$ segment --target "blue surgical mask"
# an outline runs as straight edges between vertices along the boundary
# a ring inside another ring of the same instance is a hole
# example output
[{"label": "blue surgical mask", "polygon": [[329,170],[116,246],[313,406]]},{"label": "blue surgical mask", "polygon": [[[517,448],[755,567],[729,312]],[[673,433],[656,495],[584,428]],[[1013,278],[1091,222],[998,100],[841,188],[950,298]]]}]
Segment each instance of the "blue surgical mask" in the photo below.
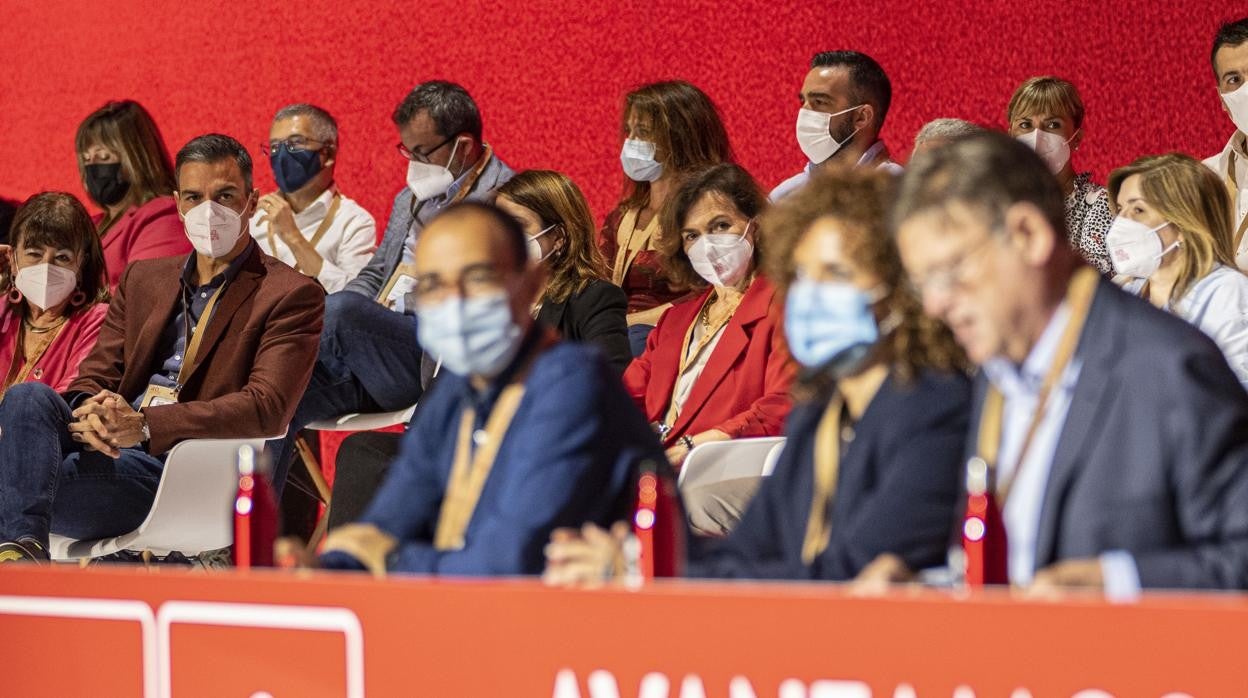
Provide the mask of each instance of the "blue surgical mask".
[{"label": "blue surgical mask", "polygon": [[417,338],[424,350],[440,361],[446,370],[461,376],[473,375],[492,378],[500,374],[514,358],[522,342],[522,332],[513,319],[508,296],[503,290],[491,295],[466,299],[456,296],[432,307],[417,309]]},{"label": "blue surgical mask", "polygon": [[286,194],[299,190],[309,182],[322,168],[319,151],[311,150],[303,150],[293,153],[284,142],[279,144],[277,152],[270,155],[270,163],[279,189]]},{"label": "blue surgical mask", "polygon": [[785,309],[785,333],[792,356],[806,368],[814,369],[824,367],[837,359],[848,355],[851,349],[861,350],[876,343],[880,333],[871,305],[873,301],[869,294],[848,283],[838,282],[823,282],[799,278],[791,284],[787,294]]}]

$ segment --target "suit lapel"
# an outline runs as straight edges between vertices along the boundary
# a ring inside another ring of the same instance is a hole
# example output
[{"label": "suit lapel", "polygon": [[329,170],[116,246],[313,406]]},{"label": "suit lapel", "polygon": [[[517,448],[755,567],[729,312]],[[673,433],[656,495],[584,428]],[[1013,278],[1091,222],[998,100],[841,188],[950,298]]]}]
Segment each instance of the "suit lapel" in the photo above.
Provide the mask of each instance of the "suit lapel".
[{"label": "suit lapel", "polygon": [[[181,281],[182,265],[178,265],[167,273],[151,275],[151,285],[145,288],[130,290],[132,294],[137,290],[139,298],[128,298],[126,313],[140,313],[144,316],[138,336],[132,346],[132,355],[125,357],[126,369],[123,375],[123,394],[130,395],[129,391],[125,390],[125,375],[134,375],[137,390],[143,390],[151,376],[160,368],[153,363],[158,359],[155,355],[167,327],[174,321],[181,294]],[[130,370],[131,366],[139,369],[137,374]],[[150,307],[146,307],[148,299],[152,299]]]},{"label": "suit lapel", "polygon": [[259,280],[263,274],[263,264],[258,246],[253,246],[250,256],[244,263],[233,280],[228,283],[210,319],[198,352],[187,372],[186,381],[189,382],[229,326],[233,317],[243,304],[251,298],[259,285]]},{"label": "suit lapel", "polygon": [[1034,566],[1038,569],[1054,561],[1062,509],[1071,484],[1079,469],[1081,455],[1089,452],[1086,444],[1093,425],[1100,423],[1099,416],[1103,414],[1107,391],[1114,368],[1114,358],[1118,353],[1119,336],[1108,307],[1115,299],[1107,297],[1116,290],[1105,286],[1110,283],[1102,279],[1080,339],[1080,350],[1077,354],[1082,363],[1065,421],[1054,454],[1041,508]]},{"label": "suit lapel", "polygon": [[753,282],[724,330],[709,359],[673,425],[673,433],[680,433],[701,409],[748,346],[750,337],[745,328],[754,324],[766,316],[773,290],[763,279],[759,278]]},{"label": "suit lapel", "polygon": [[559,303],[543,303],[538,315],[538,320],[548,327],[557,331],[562,335],[562,325],[568,304],[572,301],[570,297],[567,301]]}]

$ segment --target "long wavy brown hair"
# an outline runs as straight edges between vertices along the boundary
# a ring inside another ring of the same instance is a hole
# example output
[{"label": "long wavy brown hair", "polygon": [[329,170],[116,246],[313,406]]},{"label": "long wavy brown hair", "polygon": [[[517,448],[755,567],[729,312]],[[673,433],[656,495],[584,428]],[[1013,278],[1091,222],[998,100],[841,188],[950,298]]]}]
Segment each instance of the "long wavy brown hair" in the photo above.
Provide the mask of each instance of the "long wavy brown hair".
[{"label": "long wavy brown hair", "polygon": [[543,227],[556,226],[551,232],[563,235],[564,245],[553,252],[547,262],[550,275],[544,296],[548,301],[558,303],[564,302],[573,295],[582,291],[594,279],[610,279],[605,257],[595,242],[592,216],[584,195],[574,182],[561,173],[547,170],[528,170],[518,174],[497,189],[496,193],[537,214]]},{"label": "long wavy brown hair", "polygon": [[[648,84],[627,93],[621,119],[621,141],[627,137],[629,116],[634,115],[648,123],[650,131],[649,140],[655,143],[655,156],[669,174],[683,175],[715,164],[734,161],[728,135],[715,104],[703,91],[688,82],[676,80]],[[649,200],[650,182],[633,182],[625,176],[623,200],[619,204],[623,209],[643,207]]]},{"label": "long wavy brown hair", "polygon": [[762,224],[769,234],[764,263],[765,274],[785,292],[794,277],[793,251],[815,222],[827,218],[833,218],[843,231],[842,243],[848,258],[881,280],[886,291],[874,307],[879,318],[896,318],[897,326],[882,338],[883,358],[900,378],[910,380],[921,370],[968,371],[969,362],[947,326],[923,312],[921,302],[905,274],[896,243],[887,228],[887,216],[895,191],[894,175],[878,170],[835,169],[817,172],[808,185],[774,205],[763,214]]}]

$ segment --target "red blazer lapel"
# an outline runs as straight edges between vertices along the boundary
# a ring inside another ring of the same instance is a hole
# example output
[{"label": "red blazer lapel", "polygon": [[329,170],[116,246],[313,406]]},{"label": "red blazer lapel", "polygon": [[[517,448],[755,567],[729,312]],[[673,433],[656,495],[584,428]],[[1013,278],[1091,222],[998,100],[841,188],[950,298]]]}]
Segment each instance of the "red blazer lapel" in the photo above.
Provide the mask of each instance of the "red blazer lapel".
[{"label": "red blazer lapel", "polygon": [[748,347],[751,334],[750,327],[767,316],[774,290],[766,280],[758,276],[749,288],[725,329],[675,422],[672,433],[681,433],[711,397],[719,385]]},{"label": "red blazer lapel", "polygon": [[648,383],[652,386],[667,386],[663,394],[646,389],[646,406],[647,418],[653,421],[664,419],[673,395],[679,369],[680,353],[685,334],[691,323],[695,321],[711,290],[709,288],[690,299],[676,304],[665,312],[654,332],[658,333],[652,358]]}]

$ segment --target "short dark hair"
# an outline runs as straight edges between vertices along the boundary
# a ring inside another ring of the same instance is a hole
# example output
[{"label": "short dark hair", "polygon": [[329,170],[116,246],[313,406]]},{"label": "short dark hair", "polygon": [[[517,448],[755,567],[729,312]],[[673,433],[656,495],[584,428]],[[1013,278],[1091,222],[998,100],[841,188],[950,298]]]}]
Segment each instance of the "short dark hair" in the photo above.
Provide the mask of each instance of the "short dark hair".
[{"label": "short dark hair", "polygon": [[392,118],[396,126],[402,127],[423,111],[427,111],[441,137],[450,138],[462,133],[468,133],[479,143],[482,136],[482,122],[477,104],[462,86],[448,81],[429,81],[416,86],[403,100],[394,111]]},{"label": "short dark hair", "polygon": [[655,243],[661,256],[664,269],[675,286],[699,288],[708,284],[695,270],[685,250],[681,231],[689,212],[705,193],[715,193],[727,200],[744,216],[755,220],[754,247],[754,260],[756,269],[764,252],[764,237],[758,218],[768,206],[768,199],[752,176],[743,168],[733,163],[721,163],[694,173],[687,178],[671,196],[660,213],[661,221],[660,229],[664,232]]},{"label": "short dark hair", "polygon": [[1065,203],[1060,186],[1040,157],[1027,145],[1000,132],[986,131],[962,137],[941,148],[923,153],[913,159],[902,176],[892,218],[893,231],[907,220],[917,215],[933,211],[941,211],[958,202],[982,213],[990,230],[996,233],[1003,229],[1006,209],[1017,203],[1031,203],[1041,211],[1055,231],[1065,239]]},{"label": "short dark hair", "polygon": [[273,123],[297,116],[306,118],[310,123],[314,137],[326,143],[336,144],[338,140],[338,126],[336,120],[324,109],[308,103],[295,103],[282,108],[274,115]]},{"label": "short dark hair", "polygon": [[235,139],[229,136],[214,133],[199,136],[191,140],[178,151],[175,160],[175,177],[179,175],[182,166],[187,162],[214,163],[232,157],[237,164],[243,177],[246,189],[249,193],[253,188],[252,181],[253,167],[251,158],[246,148]]},{"label": "short dark hair", "polygon": [[15,213],[9,236],[10,244],[15,247],[51,246],[55,248],[75,250],[81,259],[81,266],[78,275],[78,288],[85,296],[86,302],[70,308],[71,313],[77,313],[95,303],[109,301],[109,285],[105,259],[95,225],[87,211],[77,198],[65,192],[42,192],[29,198]]},{"label": "short dark hair", "polygon": [[506,246],[510,249],[515,270],[523,270],[528,264],[527,237],[521,225],[517,220],[494,204],[478,201],[463,201],[449,206],[437,214],[433,220],[440,218],[462,216],[466,214],[478,213],[489,218],[497,229],[501,231],[505,239]]},{"label": "short dark hair", "polygon": [[1216,57],[1217,52],[1224,46],[1238,46],[1248,41],[1248,17],[1226,22],[1221,25],[1215,37],[1210,55],[1211,63],[1216,76],[1217,72]]},{"label": "short dark hair", "polygon": [[811,69],[826,67],[842,67],[847,69],[849,73],[852,100],[858,104],[871,103],[877,108],[876,127],[882,128],[891,103],[891,84],[887,75],[879,63],[868,55],[855,51],[842,50],[821,52],[814,55],[810,65]]}]

